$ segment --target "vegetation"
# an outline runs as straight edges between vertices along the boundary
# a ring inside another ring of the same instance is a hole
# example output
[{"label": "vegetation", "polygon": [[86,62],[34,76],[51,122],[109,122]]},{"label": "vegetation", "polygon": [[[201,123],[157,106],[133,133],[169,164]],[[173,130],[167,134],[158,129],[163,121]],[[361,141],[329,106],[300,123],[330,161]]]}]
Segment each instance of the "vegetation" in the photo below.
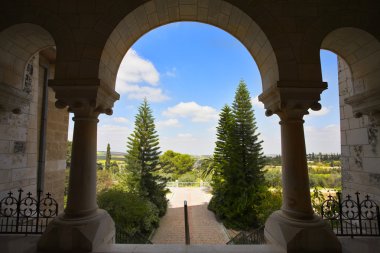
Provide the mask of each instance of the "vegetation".
[{"label": "vegetation", "polygon": [[195,158],[187,154],[183,154],[175,152],[171,150],[169,150],[160,156],[159,160],[161,167],[160,173],[168,179],[172,181],[178,180],[179,178],[187,173],[191,173],[194,166],[195,160]]},{"label": "vegetation", "polygon": [[111,158],[112,160],[111,153],[110,145],[108,142],[107,146],[106,157],[105,164],[105,168],[106,170],[110,170],[111,166]]},{"label": "vegetation", "polygon": [[261,205],[263,192],[267,191],[264,181],[263,169],[264,165],[264,157],[262,153],[261,141],[258,140],[258,135],[250,96],[245,83],[241,81],[238,86],[232,108],[225,106],[220,114],[220,118],[217,130],[217,140],[214,155],[214,170],[212,180],[213,196],[209,204],[209,209],[215,212],[218,218],[220,218],[227,227],[242,229],[249,229],[260,225],[259,215],[257,207]]},{"label": "vegetation", "polygon": [[166,188],[166,180],[156,172],[160,169],[159,162],[159,156],[161,152],[159,150],[159,141],[156,133],[154,121],[151,110],[146,100],[146,98],[139,108],[138,113],[135,118],[135,127],[134,131],[128,139],[127,147],[128,147],[126,158],[126,169],[128,172],[128,179],[127,183],[130,191],[138,194],[141,196],[146,198],[158,207],[160,216],[164,215],[167,209]]},{"label": "vegetation", "polygon": [[144,235],[149,235],[154,228],[158,227],[159,221],[158,208],[151,202],[146,200],[136,193],[123,190],[122,188],[115,187],[105,191],[103,191],[98,194],[98,203],[100,207],[108,211],[117,226],[121,228],[127,235],[132,236],[137,233],[141,233]]}]

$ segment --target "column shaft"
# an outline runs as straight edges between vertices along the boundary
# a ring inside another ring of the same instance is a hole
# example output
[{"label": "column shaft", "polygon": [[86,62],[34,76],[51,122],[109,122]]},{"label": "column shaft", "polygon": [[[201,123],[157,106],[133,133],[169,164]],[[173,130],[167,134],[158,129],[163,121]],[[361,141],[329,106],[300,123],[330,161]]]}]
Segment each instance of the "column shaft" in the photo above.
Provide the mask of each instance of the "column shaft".
[{"label": "column shaft", "polygon": [[96,201],[96,180],[97,138],[97,125],[98,121],[97,117],[74,117],[74,128],[71,163],[68,194],[67,206],[65,210],[65,214],[70,217],[78,217],[90,215],[96,212],[98,207]]},{"label": "column shaft", "polygon": [[282,210],[285,214],[298,219],[311,219],[313,216],[313,212],[311,204],[310,190],[306,154],[305,139],[302,119],[287,119],[280,122],[281,128],[282,152],[282,174],[283,196],[283,201]]}]

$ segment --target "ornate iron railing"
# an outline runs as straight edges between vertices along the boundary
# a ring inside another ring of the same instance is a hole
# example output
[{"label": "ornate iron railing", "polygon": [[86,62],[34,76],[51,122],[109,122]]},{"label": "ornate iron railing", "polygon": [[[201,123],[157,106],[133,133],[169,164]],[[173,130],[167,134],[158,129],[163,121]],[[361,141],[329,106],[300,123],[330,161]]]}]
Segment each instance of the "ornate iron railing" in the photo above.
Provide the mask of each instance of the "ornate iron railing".
[{"label": "ornate iron railing", "polygon": [[0,234],[42,234],[45,230],[48,224],[58,213],[58,203],[52,198],[50,193],[47,193],[44,197],[42,192],[38,191],[35,199],[29,191],[24,197],[23,194],[23,189],[18,189],[18,195],[16,196],[10,191],[7,196],[0,200]]},{"label": "ornate iron railing", "polygon": [[336,197],[329,195],[327,200],[322,203],[321,212],[322,218],[328,222],[336,235],[341,236],[380,236],[380,222],[379,207],[367,194],[364,200],[360,200],[360,193],[355,193],[357,199],[353,199],[349,194],[343,201],[342,198],[341,193],[338,192]]},{"label": "ornate iron railing", "polygon": [[265,244],[264,231],[264,226],[261,227],[250,232],[243,231],[239,233],[229,241],[225,244],[231,245],[238,244]]}]

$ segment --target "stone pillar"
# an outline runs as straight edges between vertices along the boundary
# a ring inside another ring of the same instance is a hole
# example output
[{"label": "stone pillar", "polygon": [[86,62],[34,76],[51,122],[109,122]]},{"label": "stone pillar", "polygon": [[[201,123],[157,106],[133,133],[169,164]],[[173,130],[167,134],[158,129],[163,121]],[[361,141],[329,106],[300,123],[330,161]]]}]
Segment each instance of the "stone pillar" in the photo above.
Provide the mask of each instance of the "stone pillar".
[{"label": "stone pillar", "polygon": [[97,152],[96,154],[97,142],[97,125],[98,121],[97,116],[76,116],[73,118],[74,122],[74,127],[72,153],[70,173],[68,193],[67,206],[65,210],[66,217],[79,217],[94,214],[98,207],[96,201],[96,160]]},{"label": "stone pillar", "polygon": [[66,87],[61,84],[55,87],[57,101],[55,105],[59,108],[64,108],[68,106],[68,110],[74,113],[74,130],[72,154],[69,182],[68,202],[64,213],[60,215],[50,223],[38,242],[38,250],[42,251],[57,252],[74,252],[93,251],[103,245],[114,242],[115,230],[114,222],[106,211],[98,208],[96,201],[96,185],[97,131],[98,115],[101,113],[112,114],[112,109],[102,109],[106,106],[112,106],[116,96],[109,96],[113,92],[105,92],[103,87],[99,85],[86,85],[82,86],[78,85],[72,89],[73,86]]},{"label": "stone pillar", "polygon": [[302,115],[297,115],[294,117],[283,117],[280,122],[281,128],[282,165],[283,198],[283,202],[281,210],[289,216],[292,217],[302,219],[308,219],[313,216],[313,212],[311,204],[310,192],[305,143]]},{"label": "stone pillar", "polygon": [[308,88],[297,87],[293,84],[291,88],[283,87],[277,87],[262,94],[259,98],[265,105],[267,110],[265,115],[270,116],[275,113],[280,117],[282,150],[282,174],[283,196],[283,204],[281,210],[274,212],[267,220],[265,224],[265,237],[268,243],[275,244],[286,250],[286,252],[299,252],[306,253],[311,252],[336,253],[341,252],[341,245],[337,238],[326,223],[318,216],[313,213],[311,203],[305,143],[303,124],[303,116],[308,114],[308,109],[318,110],[322,107],[318,102],[320,93],[324,86]]}]

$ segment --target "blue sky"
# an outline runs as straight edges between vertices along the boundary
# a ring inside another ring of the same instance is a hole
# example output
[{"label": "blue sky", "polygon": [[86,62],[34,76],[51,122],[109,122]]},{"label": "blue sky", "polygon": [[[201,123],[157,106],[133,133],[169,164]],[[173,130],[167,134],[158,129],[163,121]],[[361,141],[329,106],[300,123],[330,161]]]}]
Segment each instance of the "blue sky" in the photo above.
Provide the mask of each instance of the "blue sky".
[{"label": "blue sky", "polygon": [[[254,60],[244,46],[236,39],[229,34],[215,27],[199,23],[189,22],[181,22],[163,26],[151,31],[139,39],[127,53],[120,67],[116,84],[116,89],[121,95],[120,100],[115,103],[114,112],[112,116],[101,115],[98,130],[98,150],[105,150],[108,142],[112,151],[126,151],[126,142],[127,138],[134,128],[134,117],[144,97],[147,97],[153,111],[162,151],[170,149],[178,152],[199,155],[208,155],[213,153],[218,115],[221,108],[226,104],[232,103],[237,85],[242,78],[247,84],[252,98],[258,129],[264,142],[263,146],[265,154],[277,154],[281,153],[279,118],[275,115],[269,118],[265,116],[263,106],[256,98],[262,91],[260,74]],[[339,121],[339,108],[337,70],[337,60],[335,55],[327,51],[321,51],[323,79],[329,83],[329,89],[322,94],[322,110],[305,117],[305,129],[307,152],[340,152]],[[71,125],[69,136],[72,132]]]}]

